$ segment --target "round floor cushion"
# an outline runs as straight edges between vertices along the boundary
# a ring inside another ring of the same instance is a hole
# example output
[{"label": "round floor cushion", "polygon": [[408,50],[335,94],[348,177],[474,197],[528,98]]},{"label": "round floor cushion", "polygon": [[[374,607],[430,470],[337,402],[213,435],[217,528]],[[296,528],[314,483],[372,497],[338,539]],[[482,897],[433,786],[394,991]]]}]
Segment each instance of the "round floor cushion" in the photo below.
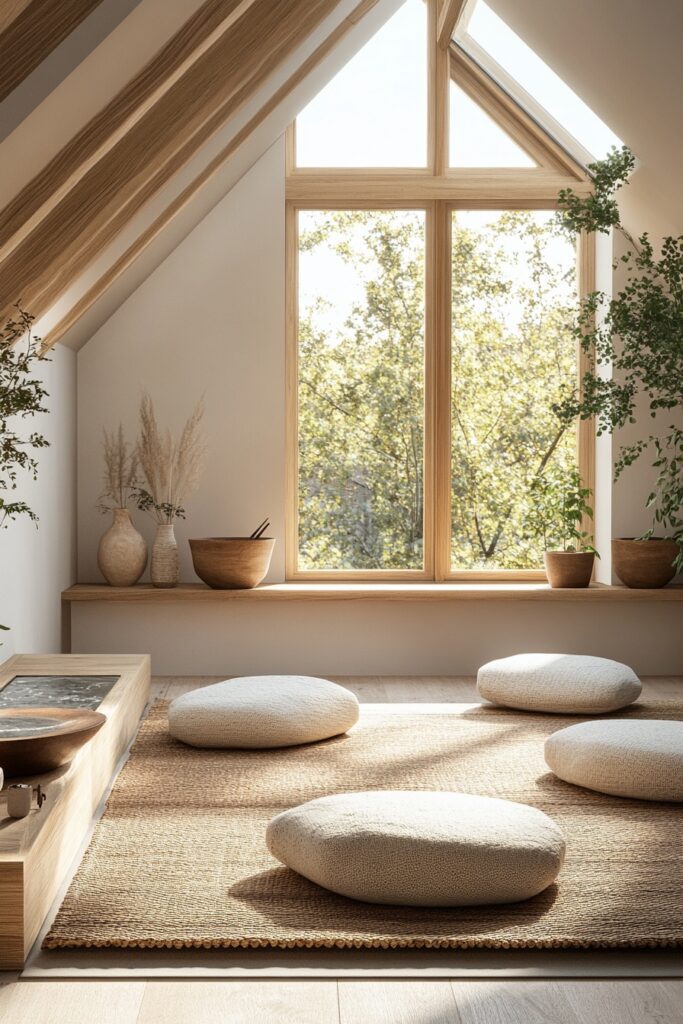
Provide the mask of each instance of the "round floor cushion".
[{"label": "round floor cushion", "polygon": [[613,660],[591,656],[541,653],[515,655],[489,662],[480,668],[477,677],[477,688],[480,695],[495,704],[522,710],[556,713],[585,714],[600,714],[620,709],[636,700],[642,689],[639,679],[630,667]]},{"label": "round floor cushion", "polygon": [[565,843],[559,827],[544,813],[532,807],[503,800],[449,792],[371,791],[321,797],[277,815],[267,826],[266,841],[270,852],[282,863],[313,882],[343,896],[370,903],[415,906],[460,906],[518,902],[533,897],[553,882],[563,862]]},{"label": "round floor cushion", "polygon": [[359,707],[357,699],[352,692],[328,680],[313,677],[272,675],[235,678],[186,693],[175,700],[169,707],[169,731],[173,737],[193,746],[215,748],[269,748],[290,746],[323,740],[344,733],[358,721]]},{"label": "round floor cushion", "polygon": [[612,719],[580,723],[558,731],[549,736],[545,744],[545,760],[553,772],[564,781],[606,794],[647,800],[668,801],[683,801],[683,722],[658,720]]}]

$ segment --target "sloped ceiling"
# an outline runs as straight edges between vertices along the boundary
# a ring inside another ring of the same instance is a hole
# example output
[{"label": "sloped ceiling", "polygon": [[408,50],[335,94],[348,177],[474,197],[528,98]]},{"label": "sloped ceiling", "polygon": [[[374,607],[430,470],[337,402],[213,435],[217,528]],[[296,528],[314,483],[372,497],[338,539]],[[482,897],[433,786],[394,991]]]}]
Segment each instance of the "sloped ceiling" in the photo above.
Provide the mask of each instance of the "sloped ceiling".
[{"label": "sloped ceiling", "polygon": [[4,55],[0,65],[0,101],[4,100],[59,44],[69,34],[98,6],[101,0],[62,0],[58,3],[46,3],[42,0],[12,0],[0,6],[0,52]]},{"label": "sloped ceiling", "polygon": [[[22,84],[20,70],[6,68],[19,84],[0,105],[0,117],[45,68],[70,16],[75,28],[61,45],[80,32],[78,66],[62,62],[64,76],[0,144],[0,313],[19,299],[38,316],[41,335],[79,347],[275,140],[302,106],[401,4],[395,0],[125,0],[126,17],[112,18],[103,39],[103,25],[111,0],[70,0],[59,7],[65,18],[62,27],[31,41],[32,55],[25,70],[42,60]],[[491,5],[635,151],[640,163],[622,202],[625,219],[636,232],[648,228],[652,233],[683,232],[680,171],[683,161],[683,96],[678,59],[683,30],[683,3],[662,0],[516,0],[488,0]],[[15,18],[34,16],[43,0],[13,0]],[[82,51],[90,31],[91,53]]]},{"label": "sloped ceiling", "polygon": [[[0,316],[6,316],[18,299],[38,317],[38,332],[50,342],[65,339],[77,345],[95,325],[92,312],[116,285],[120,303],[124,276],[131,291],[140,281],[128,272],[136,265],[149,268],[150,248],[158,261],[167,254],[159,240],[166,234],[174,246],[272,143],[303,103],[322,83],[308,86],[309,77],[327,62],[330,76],[398,6],[399,0],[193,0],[172,1],[170,7],[180,8],[184,18],[169,35],[163,17],[160,40],[148,22],[154,44],[124,77],[109,73],[117,54],[126,62],[127,19],[116,29],[117,49],[108,37],[90,57],[87,76],[79,66],[63,84],[66,93],[77,79],[64,106],[67,122],[74,106],[78,111],[65,140],[49,130],[59,121],[59,103],[46,124],[49,142],[38,162],[31,153],[36,130],[22,133],[23,124],[3,142],[0,152],[13,180],[0,182]],[[109,52],[105,75],[115,87],[93,106],[86,97],[92,80],[95,92],[101,86],[99,49]],[[159,0],[142,0],[129,19],[139,27],[147,6],[159,9]],[[101,305],[101,322],[112,310],[105,300]],[[40,124],[40,108],[27,119]]]},{"label": "sloped ceiling", "polygon": [[683,2],[679,0],[570,0],[487,0],[490,7],[550,65],[635,153],[640,165],[621,197],[622,214],[631,231],[649,230],[653,236],[683,233],[683,191],[681,187],[681,169],[683,165],[683,73],[681,69],[681,48],[683,44]]}]

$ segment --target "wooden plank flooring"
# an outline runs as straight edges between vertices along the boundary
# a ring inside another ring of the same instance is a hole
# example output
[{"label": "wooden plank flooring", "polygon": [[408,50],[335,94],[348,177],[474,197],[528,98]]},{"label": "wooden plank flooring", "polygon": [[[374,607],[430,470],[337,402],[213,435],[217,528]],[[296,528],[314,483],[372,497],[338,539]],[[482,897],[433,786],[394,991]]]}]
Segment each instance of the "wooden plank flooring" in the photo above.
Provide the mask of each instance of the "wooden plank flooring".
[{"label": "wooden plank flooring", "polygon": [[[372,979],[257,978],[246,980],[131,980],[35,980],[0,974],[0,1021],[9,1024],[244,1024],[429,1024],[683,1024],[683,979],[637,978],[614,980],[549,980]],[[394,678],[338,678],[357,693],[362,702],[375,703],[411,702],[466,703],[478,700],[472,678]],[[152,696],[169,699],[218,679],[155,677],[152,688]],[[643,699],[674,699],[683,695],[683,678],[659,677],[645,680]]]},{"label": "wooden plank flooring", "polygon": [[0,1020],[9,1024],[683,1024],[683,981],[544,981],[312,981],[183,981],[175,982],[122,980],[117,982],[23,981],[0,985]]}]

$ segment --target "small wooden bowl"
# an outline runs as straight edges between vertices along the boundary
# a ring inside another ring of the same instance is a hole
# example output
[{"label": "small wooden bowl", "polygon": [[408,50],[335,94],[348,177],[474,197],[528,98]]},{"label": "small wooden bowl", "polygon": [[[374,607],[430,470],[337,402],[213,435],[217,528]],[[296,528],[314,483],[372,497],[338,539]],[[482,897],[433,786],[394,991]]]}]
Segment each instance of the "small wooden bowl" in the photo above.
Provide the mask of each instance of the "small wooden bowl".
[{"label": "small wooden bowl", "polygon": [[[0,761],[6,776],[34,775],[54,770],[71,761],[78,750],[95,735],[106,721],[106,716],[99,712],[83,709],[22,707],[0,709]],[[26,728],[18,729],[21,719],[33,720],[33,728],[30,722],[26,723]],[[16,735],[6,734],[13,724],[17,727]]]},{"label": "small wooden bowl", "polygon": [[189,540],[195,572],[212,589],[250,589],[262,582],[268,571],[275,542],[273,538],[264,538],[215,537]]}]

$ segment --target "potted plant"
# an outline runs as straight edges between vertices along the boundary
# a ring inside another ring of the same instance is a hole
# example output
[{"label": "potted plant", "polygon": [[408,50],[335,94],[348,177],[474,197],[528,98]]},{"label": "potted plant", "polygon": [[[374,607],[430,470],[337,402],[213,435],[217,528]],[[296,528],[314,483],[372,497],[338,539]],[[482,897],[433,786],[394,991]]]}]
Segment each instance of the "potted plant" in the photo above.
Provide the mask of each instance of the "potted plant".
[{"label": "potted plant", "polygon": [[105,467],[103,492],[100,497],[99,507],[101,512],[112,512],[112,524],[100,540],[97,557],[100,570],[110,585],[119,587],[132,586],[141,578],[147,563],[147,546],[142,536],[131,521],[127,504],[136,497],[138,465],[137,454],[133,446],[126,442],[121,424],[116,432],[103,431],[103,450]]},{"label": "potted plant", "polygon": [[[637,442],[621,446],[615,465],[614,479],[648,452],[657,477],[645,505],[652,510],[652,525],[639,537],[613,540],[613,558],[616,575],[629,587],[662,587],[683,569],[683,429],[661,420],[663,414],[680,406],[683,389],[683,236],[663,238],[658,255],[646,232],[636,241],[622,225],[614,193],[625,184],[634,164],[634,157],[626,147],[589,166],[594,182],[594,193],[582,199],[570,188],[559,192],[561,223],[571,231],[608,232],[613,228],[625,238],[629,247],[620,259],[627,281],[611,298],[601,291],[593,291],[583,300],[574,333],[592,362],[578,389],[556,409],[562,420],[596,418],[597,433],[613,432],[629,424],[635,424],[637,411],[645,406],[656,423]],[[612,365],[612,375],[600,374],[600,366]]]},{"label": "potted plant", "polygon": [[136,488],[135,495],[138,508],[151,514],[158,525],[152,549],[151,568],[151,581],[154,587],[171,588],[177,586],[179,579],[178,547],[174,532],[174,520],[186,518],[182,502],[197,486],[205,462],[206,448],[201,429],[203,414],[203,402],[198,404],[185,424],[180,436],[176,441],[168,429],[162,431],[158,426],[152,400],[148,393],[144,393],[140,404],[140,435],[137,448],[137,453],[147,486]]},{"label": "potted plant", "polygon": [[587,588],[592,576],[594,561],[597,553],[592,543],[592,535],[581,528],[587,519],[593,520],[593,511],[588,502],[591,496],[591,490],[583,486],[578,470],[573,468],[568,474],[550,465],[546,472],[536,477],[531,487],[531,512],[528,521],[535,536],[542,538],[544,546],[544,564],[551,588]]},{"label": "potted plant", "polygon": [[[19,473],[26,471],[35,480],[37,476],[38,463],[32,452],[49,446],[47,439],[40,433],[35,431],[24,437],[18,428],[23,420],[48,411],[44,404],[48,394],[40,380],[33,376],[35,362],[47,359],[40,346],[41,339],[32,335],[33,316],[16,305],[17,314],[0,329],[0,528],[5,528],[18,517],[24,515],[37,524],[38,518],[26,502],[21,500],[8,500],[8,492],[16,490]],[[7,631],[8,627],[0,624],[0,630]]]}]

